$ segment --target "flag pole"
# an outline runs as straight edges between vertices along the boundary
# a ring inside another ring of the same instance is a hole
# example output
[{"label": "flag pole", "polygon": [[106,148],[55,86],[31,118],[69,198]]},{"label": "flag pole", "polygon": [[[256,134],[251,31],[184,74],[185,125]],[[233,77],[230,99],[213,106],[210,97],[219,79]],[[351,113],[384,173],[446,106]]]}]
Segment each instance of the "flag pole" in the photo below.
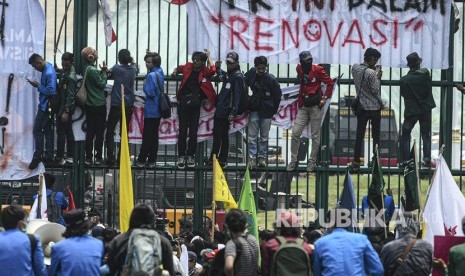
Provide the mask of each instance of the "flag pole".
[{"label": "flag pole", "polygon": [[421,185],[420,177],[418,167],[418,161],[416,149],[416,139],[414,139],[413,150],[414,151],[415,171],[417,181],[416,182],[418,193],[418,199],[420,203],[420,206],[418,206],[418,219],[420,222],[422,215],[421,217],[422,212],[421,203],[422,202]]},{"label": "flag pole", "polygon": [[[384,202],[384,181],[382,176],[381,179],[382,183],[383,181],[383,188],[381,191],[381,204],[383,212],[383,216],[382,216],[384,224],[386,227],[382,227],[384,228],[384,233],[385,239],[387,239],[387,226],[386,222],[385,213],[386,212]],[[380,166],[379,151],[378,144],[375,145],[376,155],[377,169],[380,170]]]},{"label": "flag pole", "polygon": [[39,175],[39,187],[37,201],[37,215],[40,216],[41,219],[43,219],[41,213],[41,209],[42,191],[42,185],[44,185],[44,175],[45,174],[41,173]]},{"label": "flag pole", "polygon": [[216,221],[216,206],[215,202],[216,186],[215,182],[216,176],[217,173],[215,163],[216,165],[216,154],[213,154],[213,175],[212,182],[213,180],[212,191],[212,233],[211,237],[212,243],[214,240],[215,229]]}]

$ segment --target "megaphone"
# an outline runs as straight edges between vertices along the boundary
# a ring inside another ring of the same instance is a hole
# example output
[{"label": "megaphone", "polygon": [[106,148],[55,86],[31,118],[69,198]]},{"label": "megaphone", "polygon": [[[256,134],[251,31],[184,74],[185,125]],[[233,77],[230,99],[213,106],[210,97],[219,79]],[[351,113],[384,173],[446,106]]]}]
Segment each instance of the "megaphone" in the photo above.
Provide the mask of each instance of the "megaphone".
[{"label": "megaphone", "polygon": [[44,254],[44,262],[47,266],[51,264],[51,249],[54,244],[64,239],[62,235],[66,229],[63,225],[56,223],[49,222],[48,220],[38,219],[30,220],[26,229],[26,233],[37,235],[40,240]]}]

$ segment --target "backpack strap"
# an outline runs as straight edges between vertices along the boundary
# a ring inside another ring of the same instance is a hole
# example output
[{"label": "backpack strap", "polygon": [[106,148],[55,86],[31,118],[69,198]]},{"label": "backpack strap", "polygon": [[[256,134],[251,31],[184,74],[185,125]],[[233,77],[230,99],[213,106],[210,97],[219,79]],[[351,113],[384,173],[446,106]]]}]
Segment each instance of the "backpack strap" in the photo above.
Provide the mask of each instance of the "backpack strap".
[{"label": "backpack strap", "polygon": [[30,242],[31,248],[31,255],[32,265],[34,262],[34,254],[37,248],[37,241],[34,235],[32,234],[27,234],[28,237]]},{"label": "backpack strap", "polygon": [[165,92],[161,90],[163,89],[164,91],[162,84],[158,75],[155,71],[154,73],[155,74],[157,81],[158,89],[160,94],[163,93]]},{"label": "backpack strap", "polygon": [[394,275],[398,268],[399,269],[401,267],[404,262],[404,261],[413,247],[417,240],[417,239],[413,238],[415,239],[411,239],[405,248],[403,252],[399,258],[397,258],[395,266],[390,268],[389,271],[389,275]]}]

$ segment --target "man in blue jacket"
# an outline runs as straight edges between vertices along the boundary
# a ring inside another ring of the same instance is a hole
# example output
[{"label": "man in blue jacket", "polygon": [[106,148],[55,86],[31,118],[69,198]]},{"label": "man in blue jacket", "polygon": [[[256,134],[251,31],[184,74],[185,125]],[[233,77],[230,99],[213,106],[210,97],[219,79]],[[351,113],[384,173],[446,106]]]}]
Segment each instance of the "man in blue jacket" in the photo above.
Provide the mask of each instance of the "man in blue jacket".
[{"label": "man in blue jacket", "polygon": [[[41,244],[39,239],[35,237],[31,238],[23,232],[27,225],[27,214],[19,205],[12,205],[5,208],[1,213],[1,220],[6,231],[0,233],[0,275],[15,275],[34,276],[47,275],[47,274],[44,262],[44,256]],[[32,250],[34,246],[36,250]]]},{"label": "man in blue jacket", "polygon": [[[53,158],[53,137],[51,115],[48,109],[48,103],[49,99],[56,94],[57,79],[55,70],[52,64],[47,62],[38,54],[34,53],[29,57],[29,64],[36,70],[42,73],[40,83],[36,81],[28,81],[32,86],[36,88],[39,93],[39,104],[33,127],[33,133],[35,148],[32,161],[29,165],[29,169],[32,170],[36,169],[43,158],[46,164],[51,162]],[[45,139],[45,156],[44,153],[44,137]]]},{"label": "man in blue jacket", "polygon": [[103,259],[104,249],[103,242],[88,235],[91,223],[82,209],[76,209],[65,214],[64,219],[66,223],[66,229],[63,235],[65,239],[55,244],[52,248],[51,266],[49,275],[100,275],[100,267]]},{"label": "man in blue jacket", "polygon": [[244,83],[244,77],[240,70],[239,61],[239,57],[237,53],[232,51],[227,54],[226,62],[227,64],[227,74],[226,79],[223,84],[217,99],[216,110],[214,115],[213,140],[212,150],[207,164],[212,164],[213,155],[216,155],[221,166],[223,168],[227,167],[227,162],[229,147],[229,129],[231,122],[235,119],[238,114],[239,105],[241,96],[245,88]]}]

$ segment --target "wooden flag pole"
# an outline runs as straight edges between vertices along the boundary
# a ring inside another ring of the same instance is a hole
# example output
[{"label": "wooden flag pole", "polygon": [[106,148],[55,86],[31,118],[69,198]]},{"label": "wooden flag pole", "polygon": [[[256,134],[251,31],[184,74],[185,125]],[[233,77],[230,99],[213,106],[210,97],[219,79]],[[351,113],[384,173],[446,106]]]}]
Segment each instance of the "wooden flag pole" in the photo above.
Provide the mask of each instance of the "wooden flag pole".
[{"label": "wooden flag pole", "polygon": [[212,199],[212,209],[213,207],[212,214],[212,233],[211,237],[212,243],[214,240],[215,229],[216,221],[216,212],[215,195],[216,187],[215,183],[217,171],[216,173],[216,165],[215,167],[216,161],[216,154],[214,154],[213,157],[213,172]]},{"label": "wooden flag pole", "polygon": [[43,219],[41,213],[41,207],[42,193],[42,185],[44,185],[44,175],[45,174],[41,173],[39,175],[39,187],[37,201],[37,216],[40,216],[41,219]]}]

